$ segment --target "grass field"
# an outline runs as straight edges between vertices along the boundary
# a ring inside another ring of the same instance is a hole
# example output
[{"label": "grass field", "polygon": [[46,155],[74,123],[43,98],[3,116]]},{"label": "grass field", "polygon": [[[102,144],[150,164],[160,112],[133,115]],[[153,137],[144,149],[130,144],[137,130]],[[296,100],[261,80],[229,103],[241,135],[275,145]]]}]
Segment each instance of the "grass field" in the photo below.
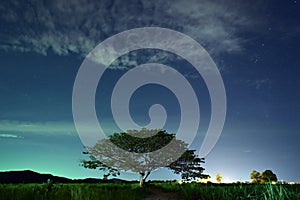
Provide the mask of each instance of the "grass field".
[{"label": "grass field", "polygon": [[210,200],[239,200],[243,199],[256,200],[268,200],[266,199],[275,200],[300,200],[300,185],[281,185],[263,184],[259,185],[251,184],[210,184],[188,183],[181,184],[171,183],[155,183],[155,185],[162,188],[163,190],[168,191],[178,192],[181,194],[181,198],[187,200],[201,199]]},{"label": "grass field", "polygon": [[105,200],[128,199],[132,200],[142,199],[148,194],[147,189],[140,189],[138,184],[127,184],[122,184],[6,184],[0,185],[0,199],[3,200],[44,200],[48,199],[59,200],[59,199],[66,200],[97,200],[101,199]]},{"label": "grass field", "polygon": [[295,200],[300,199],[300,185],[273,185],[269,184],[263,185],[227,184],[216,185],[193,183],[178,184],[173,182],[163,183],[165,182],[155,182],[141,189],[138,184],[121,183],[99,184],[18,184],[6,184],[0,185],[0,200],[7,200],[11,199],[18,200],[43,200],[47,199],[82,200],[93,200],[128,199],[155,199],[160,195],[164,196],[160,200],[168,199],[168,195],[173,195],[176,194],[177,199],[186,199],[197,200],[195,199],[219,200],[226,199],[224,200],[245,199],[262,200],[266,199],[275,200]]}]

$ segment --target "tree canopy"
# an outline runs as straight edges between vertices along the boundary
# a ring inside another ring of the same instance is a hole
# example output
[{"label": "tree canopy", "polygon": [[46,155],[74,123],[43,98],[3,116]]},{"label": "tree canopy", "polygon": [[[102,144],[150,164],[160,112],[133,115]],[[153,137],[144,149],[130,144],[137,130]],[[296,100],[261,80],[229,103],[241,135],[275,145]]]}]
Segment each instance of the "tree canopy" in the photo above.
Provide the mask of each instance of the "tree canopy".
[{"label": "tree canopy", "polygon": [[277,176],[270,170],[264,170],[266,171],[262,172],[261,177],[262,182],[271,182],[275,181],[276,183],[277,179]]},{"label": "tree canopy", "polygon": [[216,181],[219,183],[221,183],[223,178],[220,173],[217,173],[216,176]]},{"label": "tree canopy", "polygon": [[277,181],[277,177],[276,174],[273,173],[272,170],[265,170],[265,171],[261,173],[255,170],[254,169],[250,175],[250,177],[252,181],[252,183],[263,183]]},{"label": "tree canopy", "polygon": [[[204,169],[200,164],[205,162],[203,158],[198,158],[195,154],[195,150],[188,150],[186,142],[176,139],[174,134],[170,134],[163,130],[158,130],[154,129],[150,130],[146,129],[141,129],[140,131],[136,130],[127,131],[126,133],[116,133],[103,140],[98,141],[93,147],[87,147],[88,151],[83,153],[91,155],[89,160],[82,160],[82,165],[87,168],[95,169],[97,168],[107,172],[105,175],[106,179],[110,175],[115,176],[119,175],[121,171],[131,171],[140,175],[140,183],[143,184],[152,171],[161,167],[166,167],[171,170],[176,174],[180,174],[183,180],[188,180],[207,177],[208,176],[203,174]],[[167,145],[171,147],[162,151],[156,151],[159,150]]]},{"label": "tree canopy", "polygon": [[255,170],[253,170],[250,175],[250,177],[252,181],[252,183],[260,183],[261,181],[261,176],[260,172],[259,172]]}]

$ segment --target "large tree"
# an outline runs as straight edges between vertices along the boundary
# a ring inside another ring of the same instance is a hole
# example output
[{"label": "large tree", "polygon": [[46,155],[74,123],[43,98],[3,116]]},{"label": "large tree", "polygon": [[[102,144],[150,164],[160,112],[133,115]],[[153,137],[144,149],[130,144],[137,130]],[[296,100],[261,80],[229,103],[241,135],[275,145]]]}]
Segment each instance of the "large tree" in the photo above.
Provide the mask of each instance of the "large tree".
[{"label": "large tree", "polygon": [[275,174],[270,170],[265,170],[265,171],[261,173],[261,178],[263,183],[268,182],[275,182],[277,181],[277,177],[276,174]]},{"label": "large tree", "polygon": [[[88,151],[83,153],[90,154],[90,160],[82,160],[82,165],[87,168],[99,169],[107,172],[104,177],[108,177],[109,175],[116,176],[120,174],[120,171],[131,171],[140,174],[140,185],[142,186],[152,171],[161,167],[166,167],[175,173],[181,175],[182,179],[187,180],[206,177],[208,176],[203,174],[204,169],[200,164],[205,162],[203,158],[198,158],[195,154],[195,150],[188,150],[186,142],[176,139],[174,134],[170,134],[165,131],[153,129],[153,130],[143,129],[139,131],[127,131],[127,133],[116,133],[103,140],[98,141],[93,147],[87,147]],[[159,150],[167,145],[170,147],[162,151],[156,151]]]}]

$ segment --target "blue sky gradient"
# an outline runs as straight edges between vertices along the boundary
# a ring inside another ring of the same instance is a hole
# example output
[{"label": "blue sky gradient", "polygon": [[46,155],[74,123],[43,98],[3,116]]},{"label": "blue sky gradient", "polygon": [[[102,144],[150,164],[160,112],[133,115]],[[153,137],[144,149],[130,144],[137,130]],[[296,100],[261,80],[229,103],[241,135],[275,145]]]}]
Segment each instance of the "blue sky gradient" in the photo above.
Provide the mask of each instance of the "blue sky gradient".
[{"label": "blue sky gradient", "polygon": [[[229,180],[249,180],[252,170],[264,171],[271,168],[281,181],[300,181],[299,167],[300,135],[300,89],[299,49],[300,39],[300,1],[213,1],[209,0],[195,1],[141,1],[66,1],[62,1],[1,1],[0,6],[0,157],[0,171],[31,169],[35,171],[73,178],[102,177],[99,171],[85,169],[79,166],[84,148],[75,129],[72,114],[72,91],[77,72],[86,55],[99,43],[115,34],[129,29],[147,26],[155,26],[173,29],[190,36],[206,48],[221,72],[227,95],[227,116],[223,132],[213,151],[206,157],[205,172],[213,177],[218,173]],[[108,134],[118,131],[110,109],[110,100],[112,89],[118,78],[135,65],[148,62],[158,62],[172,66],[185,76],[195,91],[200,103],[201,119],[198,134],[191,147],[199,150],[210,119],[210,101],[206,85],[200,75],[185,61],[169,53],[148,50],[132,52],[116,61],[106,72],[98,88],[96,96],[96,109],[99,120]],[[132,116],[135,121],[143,125],[149,123],[148,110],[152,104],[160,103],[166,107],[168,119],[165,129],[173,133],[177,130],[180,117],[179,105],[175,97],[168,89],[155,85],[147,85],[134,92],[130,106]],[[149,178],[154,179],[175,179],[179,177],[163,170],[157,170]],[[137,179],[137,174],[124,173],[120,178]]]}]

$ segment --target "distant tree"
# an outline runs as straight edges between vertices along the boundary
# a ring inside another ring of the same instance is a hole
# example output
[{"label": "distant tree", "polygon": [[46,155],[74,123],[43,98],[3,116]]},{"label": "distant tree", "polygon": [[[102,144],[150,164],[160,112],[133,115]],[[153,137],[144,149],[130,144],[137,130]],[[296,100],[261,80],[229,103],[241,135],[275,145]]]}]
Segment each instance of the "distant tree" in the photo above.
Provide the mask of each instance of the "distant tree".
[{"label": "distant tree", "polygon": [[266,171],[262,172],[261,177],[262,183],[269,182],[277,181],[277,176],[270,170],[264,170]]},{"label": "distant tree", "polygon": [[219,183],[223,182],[222,181],[222,177],[220,173],[216,174],[216,181]]},{"label": "distant tree", "polygon": [[[81,162],[83,167],[93,169],[97,168],[108,173],[105,174],[106,179],[110,175],[115,176],[119,175],[121,171],[131,171],[140,174],[140,186],[142,186],[152,171],[160,167],[165,166],[164,163],[172,163],[166,166],[166,167],[175,173],[181,175],[182,179],[187,180],[206,177],[208,176],[203,174],[204,169],[200,164],[205,162],[203,158],[198,158],[195,154],[195,150],[188,150],[186,142],[176,139],[174,134],[170,134],[165,131],[153,129],[153,130],[143,129],[139,131],[127,131],[127,133],[116,133],[103,140],[98,141],[93,147],[87,147],[88,151],[83,153],[91,155],[89,160],[82,160]],[[159,152],[152,154],[149,153],[157,150],[165,146],[170,143],[171,147],[168,151]],[[171,143],[169,142],[174,139],[175,142]],[[124,150],[125,151],[120,151],[119,147]],[[142,156],[138,153],[143,153]],[[176,160],[175,163],[171,161]],[[137,154],[132,154],[133,152]],[[177,160],[173,158],[178,158]]]},{"label": "distant tree", "polygon": [[261,181],[261,176],[260,172],[259,172],[255,170],[253,170],[250,175],[250,177],[252,181],[252,183],[260,183]]},{"label": "distant tree", "polygon": [[265,171],[261,173],[255,170],[254,169],[250,175],[251,180],[252,178],[252,183],[264,183],[268,182],[277,181],[277,176],[270,170],[265,170]]}]

